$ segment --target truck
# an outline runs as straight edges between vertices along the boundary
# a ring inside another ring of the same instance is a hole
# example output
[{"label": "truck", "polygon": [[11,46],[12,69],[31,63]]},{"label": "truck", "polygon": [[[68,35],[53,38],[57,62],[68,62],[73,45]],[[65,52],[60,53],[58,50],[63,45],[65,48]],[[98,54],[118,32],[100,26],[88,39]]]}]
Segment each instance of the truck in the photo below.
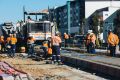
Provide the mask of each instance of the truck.
[{"label": "truck", "polygon": [[[24,40],[25,41],[21,42],[22,39],[20,37],[18,41],[19,41],[23,44],[23,42],[25,43],[26,44],[21,46],[23,46],[27,47],[27,40],[29,37],[33,37],[35,40],[35,44],[34,42],[35,48],[34,46],[35,52],[36,54],[38,50],[39,53],[42,46],[42,43],[45,41],[47,41],[51,39],[51,36],[55,34],[55,28],[54,23],[50,22],[48,18],[46,20],[46,16],[48,16],[48,15],[47,13],[39,12],[40,13],[32,12],[24,12],[24,17],[23,21],[19,22],[19,26],[16,27],[17,31],[19,36],[22,37],[20,36],[24,37]],[[41,15],[43,17],[45,18],[43,18],[38,20],[37,17],[37,15]],[[30,18],[32,14],[32,16],[35,15],[36,19],[36,20]],[[27,16],[27,20],[26,18]]]},{"label": "truck", "polygon": [[40,42],[48,40],[51,38],[52,33],[52,29],[51,22],[49,21],[29,21],[28,23],[27,21],[23,27],[23,35],[25,38],[32,37],[37,41],[35,42],[39,42],[42,41]]}]

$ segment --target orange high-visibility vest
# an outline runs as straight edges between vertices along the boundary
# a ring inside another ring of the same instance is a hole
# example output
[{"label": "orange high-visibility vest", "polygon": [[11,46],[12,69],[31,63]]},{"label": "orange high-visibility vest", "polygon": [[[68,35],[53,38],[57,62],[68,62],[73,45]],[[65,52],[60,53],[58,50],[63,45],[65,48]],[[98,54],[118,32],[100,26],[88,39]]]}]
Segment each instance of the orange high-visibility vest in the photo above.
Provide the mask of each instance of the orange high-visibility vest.
[{"label": "orange high-visibility vest", "polygon": [[90,35],[90,42],[93,42],[95,44],[96,37],[94,33],[93,33],[91,34]]},{"label": "orange high-visibility vest", "polygon": [[48,48],[48,54],[52,54],[52,49],[50,48]]},{"label": "orange high-visibility vest", "polygon": [[29,39],[26,41],[31,44],[34,43],[35,39],[33,38]]},{"label": "orange high-visibility vest", "polygon": [[118,36],[112,33],[110,33],[108,37],[108,43],[109,45],[114,46],[118,44],[119,43],[119,39]]},{"label": "orange high-visibility vest", "polygon": [[64,34],[64,39],[68,39],[70,37],[66,34]]},{"label": "orange high-visibility vest", "polygon": [[17,42],[17,38],[13,37],[11,39],[11,44],[16,44]]},{"label": "orange high-visibility vest", "polygon": [[0,36],[0,43],[4,43],[4,37],[2,36]]},{"label": "orange high-visibility vest", "polygon": [[86,39],[86,44],[87,46],[90,42],[90,34],[87,34]]},{"label": "orange high-visibility vest", "polygon": [[4,39],[0,39],[0,42],[3,43],[4,41]]},{"label": "orange high-visibility vest", "polygon": [[12,37],[8,37],[6,41],[8,44],[10,42],[11,38]]},{"label": "orange high-visibility vest", "polygon": [[44,48],[45,47],[48,47],[48,44],[47,43],[43,43]]}]

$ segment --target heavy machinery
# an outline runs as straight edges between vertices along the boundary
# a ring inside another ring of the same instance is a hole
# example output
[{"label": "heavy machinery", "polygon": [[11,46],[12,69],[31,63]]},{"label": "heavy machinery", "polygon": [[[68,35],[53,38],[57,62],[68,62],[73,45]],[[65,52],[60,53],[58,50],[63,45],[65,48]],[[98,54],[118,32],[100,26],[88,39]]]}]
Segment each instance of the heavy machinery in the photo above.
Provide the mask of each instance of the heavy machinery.
[{"label": "heavy machinery", "polygon": [[48,21],[31,21],[29,22],[28,22],[24,25],[23,30],[23,35],[25,38],[32,37],[37,41],[35,42],[42,41],[49,40],[49,38],[50,38],[52,34],[52,30],[51,23]]},{"label": "heavy machinery", "polygon": [[[31,12],[27,13],[29,12],[24,12],[24,20],[22,28],[21,26],[22,33],[25,38],[32,37],[36,40],[36,43],[43,42],[41,41],[49,40],[53,33],[54,35],[55,32],[55,27],[50,25],[52,24],[51,23],[48,19],[48,12]],[[30,18],[31,14],[32,16],[35,15],[36,19],[36,20]],[[38,15],[42,17],[42,19],[37,20],[37,17]],[[26,21],[25,17],[26,18],[26,14],[28,18]]]},{"label": "heavy machinery", "polygon": [[[21,28],[18,27],[16,27],[20,29],[17,30],[19,30],[18,33],[24,37],[24,43],[26,42],[27,44],[27,40],[29,37],[33,37],[35,40],[34,46],[35,44],[34,49],[35,53],[41,53],[39,52],[43,53],[42,46],[43,41],[47,41],[51,39],[52,34],[55,34],[55,28],[54,24],[53,24],[49,21],[47,17],[48,17],[48,13],[40,12],[31,12],[27,13],[29,12],[24,12],[24,19],[22,23],[21,21],[19,25],[20,27]],[[35,15],[36,19],[37,20],[31,19],[31,14],[32,16]],[[38,21],[37,16],[37,15],[41,15],[42,19],[39,19]],[[27,18],[26,20],[26,16],[27,14]],[[26,44],[25,47],[27,48]],[[39,56],[39,54],[36,55]]]},{"label": "heavy machinery", "polygon": [[3,34],[6,38],[9,34],[14,33],[15,33],[16,29],[15,31],[15,27],[12,22],[6,22],[2,24],[2,28]]}]

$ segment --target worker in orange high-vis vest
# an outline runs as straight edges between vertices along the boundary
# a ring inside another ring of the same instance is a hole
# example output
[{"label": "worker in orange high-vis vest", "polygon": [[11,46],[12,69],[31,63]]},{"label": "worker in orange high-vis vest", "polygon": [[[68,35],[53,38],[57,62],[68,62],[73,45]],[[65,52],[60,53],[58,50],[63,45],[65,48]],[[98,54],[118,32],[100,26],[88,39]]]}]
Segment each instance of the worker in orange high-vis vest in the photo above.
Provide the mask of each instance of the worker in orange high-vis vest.
[{"label": "worker in orange high-vis vest", "polygon": [[69,35],[66,33],[64,33],[64,43],[65,47],[69,47],[68,46]]},{"label": "worker in orange high-vis vest", "polygon": [[47,59],[48,57],[51,61],[52,59],[52,53],[53,51],[52,50],[51,39],[48,41],[48,50],[47,54],[48,52]]},{"label": "worker in orange high-vis vest", "polygon": [[10,58],[11,52],[11,44],[10,44],[12,36],[10,33],[9,36],[7,37],[6,44],[7,54]]},{"label": "worker in orange high-vis vest", "polygon": [[4,47],[4,36],[0,36],[0,51],[2,51],[3,53]]},{"label": "worker in orange high-vis vest", "polygon": [[27,41],[28,51],[28,57],[33,57],[34,55],[34,45],[35,39],[31,36],[30,36]]},{"label": "worker in orange high-vis vest", "polygon": [[47,53],[47,59],[52,60],[52,48],[50,47],[48,47],[48,53],[47,51],[48,55]]},{"label": "worker in orange high-vis vest", "polygon": [[90,34],[89,32],[86,36],[85,40],[85,44],[87,49],[87,52],[90,53],[89,42],[90,44]]},{"label": "worker in orange high-vis vest", "polygon": [[89,42],[90,53],[96,53],[95,48],[96,37],[94,33],[90,33],[90,44]]},{"label": "worker in orange high-vis vest", "polygon": [[42,47],[42,48],[44,52],[43,58],[47,59],[48,49],[48,42],[46,41],[44,41]]},{"label": "worker in orange high-vis vest", "polygon": [[117,35],[111,32],[113,31],[109,30],[108,33],[108,43],[110,51],[110,56],[111,56],[115,57],[116,55],[115,56],[116,50],[116,45],[118,45],[119,41],[119,39]]},{"label": "worker in orange high-vis vest", "polygon": [[9,56],[14,57],[15,57],[16,47],[17,39],[15,34],[12,34],[10,39],[11,51],[11,55]]},{"label": "worker in orange high-vis vest", "polygon": [[59,31],[58,33],[57,31],[55,36],[52,36],[51,42],[52,46],[52,59],[55,64],[58,63],[59,64],[63,64],[61,62],[60,49],[60,45],[62,41],[61,40]]}]

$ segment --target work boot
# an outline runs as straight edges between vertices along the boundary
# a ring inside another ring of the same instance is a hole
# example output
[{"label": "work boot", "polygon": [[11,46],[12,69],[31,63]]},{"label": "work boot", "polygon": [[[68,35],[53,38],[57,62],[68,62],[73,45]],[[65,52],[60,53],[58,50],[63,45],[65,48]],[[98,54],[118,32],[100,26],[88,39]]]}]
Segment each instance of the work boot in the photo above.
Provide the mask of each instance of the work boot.
[{"label": "work boot", "polygon": [[63,65],[63,63],[62,62],[58,62],[58,65]]}]

